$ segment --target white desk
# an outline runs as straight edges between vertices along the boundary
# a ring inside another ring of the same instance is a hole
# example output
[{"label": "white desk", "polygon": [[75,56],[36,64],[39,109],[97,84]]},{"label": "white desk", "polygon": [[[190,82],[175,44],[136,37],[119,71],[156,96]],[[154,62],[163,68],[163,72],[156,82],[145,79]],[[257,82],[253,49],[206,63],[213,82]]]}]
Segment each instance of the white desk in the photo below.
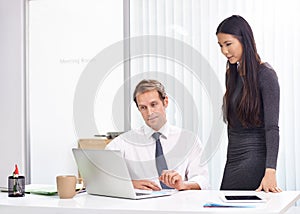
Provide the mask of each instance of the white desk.
[{"label": "white desk", "polygon": [[300,191],[287,191],[280,193],[269,193],[259,192],[262,196],[267,198],[267,202],[256,206],[255,208],[204,208],[203,205],[208,202],[223,203],[219,197],[220,191],[182,191],[170,196],[149,199],[135,200],[114,198],[89,195],[85,193],[78,194],[72,199],[59,199],[58,196],[47,196],[28,194],[21,198],[12,198],[7,196],[7,193],[0,193],[0,213],[10,214],[11,213],[41,213],[45,214],[62,213],[70,213],[75,214],[86,213],[90,214],[101,213],[121,214],[162,213],[164,214],[169,213],[237,213],[285,213],[296,201],[300,199]]}]

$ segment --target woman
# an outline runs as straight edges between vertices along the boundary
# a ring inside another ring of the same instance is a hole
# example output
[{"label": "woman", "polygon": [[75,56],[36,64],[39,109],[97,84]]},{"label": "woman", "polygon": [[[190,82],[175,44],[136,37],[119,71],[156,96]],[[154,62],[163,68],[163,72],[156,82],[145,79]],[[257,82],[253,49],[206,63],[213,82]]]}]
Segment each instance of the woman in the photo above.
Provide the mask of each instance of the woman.
[{"label": "woman", "polygon": [[219,23],[216,33],[221,50],[228,60],[226,74],[226,91],[223,100],[223,117],[228,126],[228,140],[227,159],[221,186],[221,190],[253,190],[269,192],[281,192],[281,189],[277,187],[276,174],[276,170],[279,142],[279,129],[278,125],[279,111],[279,101],[280,91],[277,76],[272,67],[267,63],[262,62],[257,52],[252,29],[245,19],[240,16],[234,15]]}]

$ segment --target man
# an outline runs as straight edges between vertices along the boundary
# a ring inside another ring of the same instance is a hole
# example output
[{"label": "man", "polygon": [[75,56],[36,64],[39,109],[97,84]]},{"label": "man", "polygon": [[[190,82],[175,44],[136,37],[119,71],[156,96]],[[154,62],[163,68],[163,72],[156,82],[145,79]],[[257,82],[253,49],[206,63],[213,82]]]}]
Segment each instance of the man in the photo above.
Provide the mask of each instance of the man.
[{"label": "man", "polygon": [[107,145],[106,149],[115,150],[121,150],[130,172],[134,188],[146,190],[161,190],[161,188],[173,188],[179,190],[197,189],[208,189],[208,169],[206,165],[201,164],[200,160],[203,149],[199,138],[191,132],[171,125],[167,122],[166,113],[166,109],[168,106],[168,97],[165,92],[164,86],[159,82],[155,80],[142,80],[136,87],[133,96],[134,101],[146,124],[138,129],[132,130],[121,135],[116,138]]}]

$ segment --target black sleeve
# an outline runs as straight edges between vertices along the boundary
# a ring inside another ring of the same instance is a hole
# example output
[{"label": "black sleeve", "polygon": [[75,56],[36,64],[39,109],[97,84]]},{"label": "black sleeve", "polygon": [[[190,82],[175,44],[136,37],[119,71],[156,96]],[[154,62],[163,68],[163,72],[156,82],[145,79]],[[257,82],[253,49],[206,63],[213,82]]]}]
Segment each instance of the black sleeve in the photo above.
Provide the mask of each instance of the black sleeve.
[{"label": "black sleeve", "polygon": [[265,134],[266,140],[266,168],[271,168],[276,169],[278,153],[279,145],[279,128],[278,124],[279,118],[280,89],[277,76],[275,72],[272,68],[267,67],[259,72],[259,83],[262,99],[263,110],[264,116]]}]

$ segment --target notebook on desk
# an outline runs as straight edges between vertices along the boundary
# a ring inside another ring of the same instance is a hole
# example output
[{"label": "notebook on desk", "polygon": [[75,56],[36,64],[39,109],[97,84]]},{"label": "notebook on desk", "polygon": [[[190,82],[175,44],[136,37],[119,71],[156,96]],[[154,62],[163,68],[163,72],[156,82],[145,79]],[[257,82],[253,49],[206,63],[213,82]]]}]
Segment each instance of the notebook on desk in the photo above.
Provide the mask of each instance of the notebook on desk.
[{"label": "notebook on desk", "polygon": [[95,150],[81,149],[73,148],[72,151],[80,173],[84,180],[85,185],[87,193],[96,195],[125,198],[132,199],[140,199],[157,197],[170,195],[176,191],[173,190],[150,191],[144,192],[135,190],[133,186],[127,166],[125,161],[122,156],[120,151],[104,150]]}]

